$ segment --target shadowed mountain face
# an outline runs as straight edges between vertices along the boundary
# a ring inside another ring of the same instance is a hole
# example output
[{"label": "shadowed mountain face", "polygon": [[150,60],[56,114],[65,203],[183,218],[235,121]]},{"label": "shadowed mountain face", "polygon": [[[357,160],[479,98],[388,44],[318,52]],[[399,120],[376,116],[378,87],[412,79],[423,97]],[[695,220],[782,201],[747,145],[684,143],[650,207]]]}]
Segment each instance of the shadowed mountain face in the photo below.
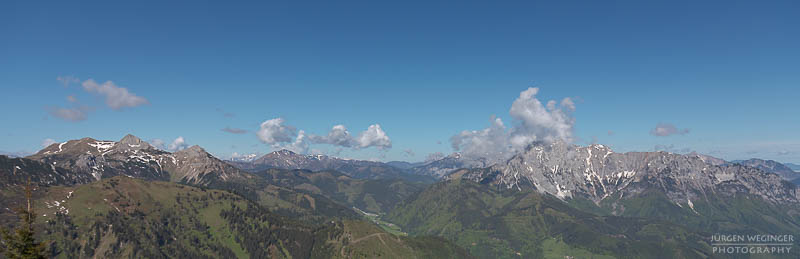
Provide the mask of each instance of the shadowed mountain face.
[{"label": "shadowed mountain face", "polygon": [[298,154],[288,150],[280,150],[265,155],[252,161],[247,162],[235,161],[227,161],[241,169],[251,172],[257,172],[272,168],[285,169],[299,169],[315,171],[328,170],[335,170],[354,178],[365,179],[389,179],[393,178],[419,182],[434,182],[432,177],[410,174],[399,168],[384,163],[371,161],[342,159],[323,155],[308,155]]},{"label": "shadowed mountain face", "polygon": [[25,158],[11,158],[0,155],[0,187],[4,188],[14,185],[24,185],[29,178],[33,182],[44,186],[59,185],[71,185],[88,183],[96,180],[91,174],[85,173],[75,173],[66,169],[51,164],[47,164],[39,161]]}]

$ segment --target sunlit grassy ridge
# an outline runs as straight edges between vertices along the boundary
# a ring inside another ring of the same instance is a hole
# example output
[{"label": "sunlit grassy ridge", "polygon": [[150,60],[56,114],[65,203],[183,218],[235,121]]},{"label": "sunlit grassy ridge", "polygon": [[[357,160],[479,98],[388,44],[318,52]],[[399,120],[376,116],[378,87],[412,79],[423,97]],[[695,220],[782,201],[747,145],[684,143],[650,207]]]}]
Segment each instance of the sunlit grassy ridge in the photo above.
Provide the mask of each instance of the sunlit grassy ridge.
[{"label": "sunlit grassy ridge", "polygon": [[116,177],[89,184],[73,187],[49,187],[42,191],[43,195],[37,200],[37,213],[47,216],[39,217],[39,226],[44,230],[41,239],[52,241],[48,253],[57,258],[87,258],[96,256],[110,258],[154,258],[177,257],[218,258],[339,258],[343,255],[347,258],[443,258],[466,256],[465,251],[440,239],[407,238],[394,235],[367,221],[333,219],[323,224],[313,225],[278,215],[243,197],[226,191],[195,187],[172,183],[139,180],[125,177]]},{"label": "sunlit grassy ridge", "polygon": [[533,192],[501,191],[470,181],[455,180],[438,183],[410,198],[386,216],[388,220],[398,224],[412,235],[437,235],[453,241],[460,246],[467,248],[473,255],[484,258],[562,258],[566,256],[602,258],[702,258],[708,255],[709,247],[703,240],[703,236],[678,225],[663,221],[609,216],[600,216],[578,210],[555,198]]}]

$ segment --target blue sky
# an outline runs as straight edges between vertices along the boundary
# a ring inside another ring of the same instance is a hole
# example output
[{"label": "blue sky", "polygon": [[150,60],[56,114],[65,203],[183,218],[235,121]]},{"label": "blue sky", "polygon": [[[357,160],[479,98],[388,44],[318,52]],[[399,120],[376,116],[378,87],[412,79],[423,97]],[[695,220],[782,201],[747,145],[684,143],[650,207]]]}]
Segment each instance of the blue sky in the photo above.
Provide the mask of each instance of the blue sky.
[{"label": "blue sky", "polygon": [[[792,1],[666,1],[662,2],[538,1],[511,3],[349,2],[279,2],[249,3],[136,1],[130,2],[6,1],[0,4],[0,105],[4,121],[0,131],[0,152],[37,151],[45,139],[60,141],[84,137],[117,140],[129,132],[146,140],[161,139],[168,143],[181,135],[187,144],[196,144],[223,158],[238,153],[268,152],[276,147],[256,136],[262,122],[276,118],[310,135],[325,135],[335,125],[345,125],[354,138],[376,123],[391,140],[391,148],[375,146],[357,148],[311,143],[308,150],[361,159],[420,161],[433,152],[453,153],[450,138],[463,130],[479,130],[490,126],[490,117],[495,114],[509,127],[515,123],[508,111],[516,98],[529,87],[537,87],[540,102],[568,97],[575,102],[572,129],[575,144],[603,143],[619,151],[651,151],[658,148],[679,152],[696,151],[728,159],[756,157],[800,164],[800,122],[798,118],[800,89],[800,4]],[[89,78],[101,85],[108,81],[147,101],[110,106],[98,87],[84,87]],[[676,134],[661,137],[650,133],[660,124],[676,126]],[[86,116],[66,120],[57,116],[57,109],[71,109]],[[245,134],[233,134],[220,130],[226,127],[248,130]],[[64,86],[57,77],[78,79]]]}]

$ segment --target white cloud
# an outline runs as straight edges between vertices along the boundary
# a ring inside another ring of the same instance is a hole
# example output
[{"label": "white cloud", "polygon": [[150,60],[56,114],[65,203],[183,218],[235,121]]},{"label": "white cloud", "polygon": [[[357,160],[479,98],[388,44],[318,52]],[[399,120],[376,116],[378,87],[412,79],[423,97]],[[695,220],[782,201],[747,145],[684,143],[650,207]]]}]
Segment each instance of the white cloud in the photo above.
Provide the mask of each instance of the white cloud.
[{"label": "white cloud", "polygon": [[480,130],[464,131],[450,138],[454,151],[460,151],[464,156],[477,158],[481,157],[498,160],[506,158],[523,149],[532,143],[538,141],[547,142],[562,141],[573,142],[573,129],[575,121],[571,114],[575,109],[575,105],[571,98],[565,98],[558,102],[554,100],[549,101],[544,106],[536,97],[540,88],[530,88],[521,92],[519,96],[512,104],[509,112],[514,121],[514,125],[508,130],[501,119],[492,116],[490,127]]},{"label": "white cloud", "polygon": [[72,76],[59,76],[55,79],[58,81],[65,87],[68,87],[70,84],[79,82],[79,79]]},{"label": "white cloud", "polygon": [[172,141],[173,142],[169,144],[168,149],[168,150],[173,151],[177,151],[182,150],[188,147],[189,146],[185,141],[185,139],[181,136],[179,136],[179,137]]},{"label": "white cloud", "polygon": [[381,128],[379,124],[374,124],[369,126],[367,130],[361,133],[357,139],[359,149],[360,148],[365,148],[373,146],[377,147],[379,149],[388,149],[392,147],[391,141],[384,131]]},{"label": "white cloud", "polygon": [[323,136],[312,135],[308,138],[312,143],[319,144],[328,144],[336,146],[347,147],[351,147],[357,144],[355,140],[344,125],[335,125],[327,135]]},{"label": "white cloud", "polygon": [[413,150],[409,149],[404,149],[406,150],[403,150],[404,155],[409,156],[407,157],[411,157],[415,156],[415,152]]},{"label": "white cloud", "polygon": [[286,149],[296,153],[300,153],[302,154],[307,153],[309,146],[306,138],[305,131],[301,130],[300,130],[297,135],[294,142],[291,143],[287,145],[279,146],[283,149]]},{"label": "white cloud", "polygon": [[387,135],[382,129],[379,124],[374,124],[356,137],[352,136],[344,125],[336,125],[324,136],[308,134],[303,130],[296,131],[296,127],[286,125],[284,118],[275,118],[263,122],[256,134],[261,142],[268,144],[274,149],[285,149],[299,153],[306,153],[309,149],[310,144],[327,144],[339,147],[358,149],[373,147],[383,150],[391,148],[391,141]]},{"label": "white cloud", "polygon": [[105,97],[105,103],[111,108],[115,110],[120,110],[126,107],[134,107],[150,103],[147,99],[136,95],[130,92],[126,88],[117,86],[111,81],[107,81],[103,84],[99,84],[92,79],[88,79],[82,83],[83,88],[88,92],[101,95]]},{"label": "white cloud", "polygon": [[268,144],[274,149],[286,149],[298,153],[306,153],[309,147],[305,131],[301,130],[295,134],[296,128],[285,124],[285,120],[282,118],[275,118],[263,122],[260,126],[260,128],[256,133],[258,137],[263,143]]},{"label": "white cloud", "polygon": [[59,143],[54,140],[50,138],[45,138],[41,143],[41,147],[44,148],[45,148],[53,144],[57,143]]},{"label": "white cloud", "polygon": [[181,150],[185,149],[189,147],[189,144],[187,144],[185,139],[181,136],[179,136],[170,143],[168,145],[165,141],[161,139],[153,139],[149,141],[150,144],[155,147],[164,150],[170,151],[172,152]]},{"label": "white cloud", "polygon": [[535,141],[553,142],[559,140],[568,142],[572,142],[572,131],[574,124],[574,120],[569,112],[574,111],[574,103],[568,98],[563,99],[560,107],[554,106],[555,101],[550,101],[551,104],[546,108],[542,106],[541,102],[535,97],[539,90],[538,88],[530,88],[520,93],[520,95],[512,104],[510,115],[519,122],[519,125],[511,129],[511,144],[518,149],[522,148]]},{"label": "white cloud", "polygon": [[684,135],[689,133],[689,129],[679,129],[675,126],[671,124],[667,123],[659,123],[657,126],[650,131],[650,134],[656,136],[669,136],[678,134],[680,135]]},{"label": "white cloud", "polygon": [[77,102],[77,98],[72,95],[70,95],[66,97],[68,101],[68,102],[72,103],[76,103]]},{"label": "white cloud", "polygon": [[181,150],[186,148],[189,146],[185,141],[185,139],[181,136],[179,136],[179,137],[172,141],[173,142],[169,144],[168,149],[168,150],[175,151]]},{"label": "white cloud", "polygon": [[450,141],[453,149],[462,153],[463,155],[473,157],[506,157],[509,152],[513,152],[510,146],[510,139],[511,135],[506,130],[506,128],[501,119],[493,116],[489,127],[481,130],[463,131],[461,133],[451,137]]},{"label": "white cloud", "polygon": [[312,143],[319,144],[328,144],[336,146],[358,149],[373,147],[383,150],[391,148],[392,144],[390,139],[378,123],[368,126],[368,129],[362,132],[356,137],[352,136],[344,125],[335,125],[326,136],[310,135],[309,139]]},{"label": "white cloud", "polygon": [[282,118],[276,118],[265,121],[261,123],[260,128],[257,132],[258,138],[264,143],[273,145],[280,143],[288,142],[292,141],[292,137],[295,133],[295,128],[291,126],[284,125],[285,120]]}]

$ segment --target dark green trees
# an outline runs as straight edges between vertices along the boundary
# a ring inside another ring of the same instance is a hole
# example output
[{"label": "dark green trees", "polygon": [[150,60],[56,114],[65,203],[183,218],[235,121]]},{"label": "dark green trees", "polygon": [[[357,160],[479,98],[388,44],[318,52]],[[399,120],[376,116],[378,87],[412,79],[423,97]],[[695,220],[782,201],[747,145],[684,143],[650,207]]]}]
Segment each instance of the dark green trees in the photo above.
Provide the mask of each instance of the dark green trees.
[{"label": "dark green trees", "polygon": [[7,258],[14,259],[25,259],[44,258],[45,244],[37,242],[34,237],[34,231],[33,226],[35,218],[35,214],[32,204],[30,178],[26,185],[26,192],[27,208],[19,208],[15,210],[23,223],[12,232],[2,228],[2,243],[0,243],[0,250],[4,253]]}]

